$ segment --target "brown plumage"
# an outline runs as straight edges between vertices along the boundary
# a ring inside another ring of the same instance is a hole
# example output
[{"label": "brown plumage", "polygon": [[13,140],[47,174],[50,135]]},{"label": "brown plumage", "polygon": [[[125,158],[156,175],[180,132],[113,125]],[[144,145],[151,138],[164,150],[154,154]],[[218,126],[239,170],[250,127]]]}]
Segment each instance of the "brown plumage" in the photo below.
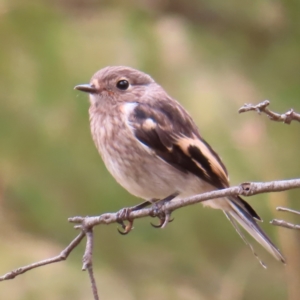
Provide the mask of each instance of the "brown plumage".
[{"label": "brown plumage", "polygon": [[[132,194],[149,201],[165,198],[174,194],[178,194],[177,199],[205,192],[228,187],[229,183],[227,171],[219,156],[201,136],[197,127],[191,117],[183,107],[166,93],[149,75],[128,67],[118,66],[120,67],[107,67],[99,71],[92,77],[90,84],[76,86],[75,89],[90,93],[90,105],[89,111],[92,136],[96,146],[107,168],[119,183]],[[272,254],[275,258],[284,262],[284,258],[276,247],[256,223],[260,218],[251,206],[245,201],[239,197],[231,197],[224,199],[207,200],[204,205],[223,210],[226,215],[242,238],[247,242],[236,223],[237,222]],[[248,244],[252,250],[252,246]]]}]

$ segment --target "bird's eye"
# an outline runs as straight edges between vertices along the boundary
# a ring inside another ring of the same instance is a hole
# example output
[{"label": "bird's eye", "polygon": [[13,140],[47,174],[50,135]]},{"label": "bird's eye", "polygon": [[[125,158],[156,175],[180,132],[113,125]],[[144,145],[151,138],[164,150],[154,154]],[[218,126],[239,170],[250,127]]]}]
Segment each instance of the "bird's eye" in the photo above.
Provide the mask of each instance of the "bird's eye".
[{"label": "bird's eye", "polygon": [[117,88],[121,90],[127,90],[129,86],[129,82],[127,80],[121,79],[123,80],[119,80],[116,85]]}]

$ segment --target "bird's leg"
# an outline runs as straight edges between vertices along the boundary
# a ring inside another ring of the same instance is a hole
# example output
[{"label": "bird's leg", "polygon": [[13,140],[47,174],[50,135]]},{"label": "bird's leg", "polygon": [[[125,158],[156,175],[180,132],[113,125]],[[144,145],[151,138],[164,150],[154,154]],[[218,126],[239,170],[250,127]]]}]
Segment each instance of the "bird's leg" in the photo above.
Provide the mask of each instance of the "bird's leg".
[{"label": "bird's leg", "polygon": [[165,198],[154,203],[153,206],[153,212],[151,216],[154,217],[158,217],[160,221],[161,222],[157,225],[150,223],[154,228],[164,228],[168,223],[173,221],[175,219],[170,219],[171,215],[171,212],[167,211],[162,211],[162,209],[163,205],[167,203],[176,197],[179,193],[175,192],[177,193],[172,194]]},{"label": "bird's leg", "polygon": [[[150,205],[152,203],[149,201],[145,201],[141,203],[132,207],[127,207],[123,208],[117,212],[117,221],[122,227],[124,231],[122,231],[118,229],[118,232],[123,235],[125,235],[129,233],[133,228],[133,220],[129,218],[129,216],[132,211],[136,211],[144,208]],[[125,224],[124,220],[128,220],[128,224]]]}]

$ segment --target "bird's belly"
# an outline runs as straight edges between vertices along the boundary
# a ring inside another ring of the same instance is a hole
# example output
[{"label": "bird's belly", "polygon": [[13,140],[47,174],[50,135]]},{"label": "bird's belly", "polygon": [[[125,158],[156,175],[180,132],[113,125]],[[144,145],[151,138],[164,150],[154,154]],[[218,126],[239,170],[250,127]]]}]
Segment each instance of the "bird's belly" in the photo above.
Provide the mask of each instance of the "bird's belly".
[{"label": "bird's belly", "polygon": [[127,147],[126,152],[119,148],[109,148],[105,147],[101,152],[103,160],[107,168],[120,185],[132,194],[138,197],[149,200],[154,199],[162,199],[176,192],[180,192],[180,197],[185,197],[214,189],[214,188],[194,175],[189,173],[185,173],[180,171],[166,162],[160,159],[156,156],[147,152],[143,149]]},{"label": "bird's belly", "polygon": [[177,196],[181,198],[216,189],[196,176],[190,173],[185,173],[177,169],[158,157],[144,145],[137,141],[133,135],[129,135],[125,126],[120,126],[114,131],[112,125],[118,122],[110,118],[103,118],[100,120],[93,120],[91,125],[93,138],[97,148],[108,170],[120,185],[126,189],[130,193],[136,196],[147,200],[156,199],[162,199],[176,192],[181,195]]}]

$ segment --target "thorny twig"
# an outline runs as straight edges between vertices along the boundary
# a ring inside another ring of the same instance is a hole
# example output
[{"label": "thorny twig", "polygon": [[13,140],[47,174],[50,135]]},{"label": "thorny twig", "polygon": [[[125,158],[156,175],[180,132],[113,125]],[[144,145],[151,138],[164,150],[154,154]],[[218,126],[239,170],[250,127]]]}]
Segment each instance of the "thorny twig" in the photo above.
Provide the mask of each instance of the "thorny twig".
[{"label": "thorny twig", "polygon": [[250,111],[255,111],[259,113],[265,113],[271,120],[279,122],[282,122],[286,124],[290,124],[292,121],[296,121],[300,122],[300,114],[295,112],[293,109],[291,109],[285,113],[283,114],[276,113],[272,111],[270,111],[267,107],[269,106],[270,102],[267,100],[264,101],[256,105],[250,104],[245,104],[240,108],[238,112],[242,113]]}]

